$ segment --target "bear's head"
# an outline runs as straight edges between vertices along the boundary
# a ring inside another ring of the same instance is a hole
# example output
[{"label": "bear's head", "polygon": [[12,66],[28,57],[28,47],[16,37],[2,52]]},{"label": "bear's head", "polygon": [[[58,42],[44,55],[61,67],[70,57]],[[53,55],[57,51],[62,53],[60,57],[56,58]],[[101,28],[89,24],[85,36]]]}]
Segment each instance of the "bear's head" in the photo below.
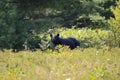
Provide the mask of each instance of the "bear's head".
[{"label": "bear's head", "polygon": [[54,36],[51,34],[50,35],[52,43],[56,45],[60,44],[60,41],[59,34],[58,34]]}]

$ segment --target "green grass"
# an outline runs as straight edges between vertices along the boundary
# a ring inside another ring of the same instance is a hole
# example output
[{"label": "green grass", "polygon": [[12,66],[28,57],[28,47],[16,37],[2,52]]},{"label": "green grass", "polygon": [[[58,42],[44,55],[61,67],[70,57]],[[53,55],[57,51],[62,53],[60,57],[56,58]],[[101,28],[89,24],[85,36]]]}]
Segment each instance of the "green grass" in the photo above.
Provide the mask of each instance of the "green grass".
[{"label": "green grass", "polygon": [[70,50],[66,48],[62,48],[59,53],[55,51],[47,50],[44,52],[39,51],[39,50],[34,52],[28,51],[21,51],[17,53],[13,53],[9,50],[5,50],[5,52],[0,52],[0,80],[120,80],[120,57],[119,59],[120,53],[120,49],[118,48],[114,48],[109,51],[108,50],[91,48],[86,49],[78,48],[74,50]]}]

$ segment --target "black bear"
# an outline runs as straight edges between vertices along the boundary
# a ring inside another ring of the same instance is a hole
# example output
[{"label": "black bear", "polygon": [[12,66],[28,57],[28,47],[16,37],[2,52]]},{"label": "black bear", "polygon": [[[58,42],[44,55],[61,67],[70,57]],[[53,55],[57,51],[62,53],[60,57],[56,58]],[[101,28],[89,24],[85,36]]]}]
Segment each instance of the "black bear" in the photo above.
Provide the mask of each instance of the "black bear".
[{"label": "black bear", "polygon": [[64,45],[69,46],[70,49],[73,49],[77,47],[78,46],[80,46],[79,40],[78,42],[75,38],[60,38],[59,35],[60,34],[58,34],[54,36],[51,34],[50,33],[51,40],[52,42],[55,46],[61,44],[59,45]]}]

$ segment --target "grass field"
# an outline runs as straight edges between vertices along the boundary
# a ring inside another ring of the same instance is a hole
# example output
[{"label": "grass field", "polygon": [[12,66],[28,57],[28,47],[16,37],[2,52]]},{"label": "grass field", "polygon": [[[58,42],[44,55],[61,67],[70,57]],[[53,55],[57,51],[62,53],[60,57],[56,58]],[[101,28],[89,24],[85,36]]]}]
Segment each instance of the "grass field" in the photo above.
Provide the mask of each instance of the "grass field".
[{"label": "grass field", "polygon": [[7,50],[4,51],[6,52],[0,52],[0,80],[120,80],[120,49],[118,48],[114,48],[109,51],[107,50],[102,49],[98,49],[98,50],[94,48],[83,49],[79,48],[74,50],[70,50],[65,48],[66,49],[61,49],[59,53],[54,51],[48,50],[44,52],[39,51],[39,50],[34,52],[28,51],[21,51],[17,53],[12,53],[11,51]]}]

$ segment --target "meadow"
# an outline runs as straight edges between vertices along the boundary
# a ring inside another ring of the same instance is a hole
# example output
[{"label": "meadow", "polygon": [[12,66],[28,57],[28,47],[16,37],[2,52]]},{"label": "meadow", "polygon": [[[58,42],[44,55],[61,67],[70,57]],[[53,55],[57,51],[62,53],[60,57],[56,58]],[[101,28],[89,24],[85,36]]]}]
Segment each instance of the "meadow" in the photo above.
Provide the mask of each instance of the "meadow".
[{"label": "meadow", "polygon": [[[106,30],[102,30],[82,29],[55,29],[50,31],[50,32],[54,34],[59,33],[61,37],[73,37],[73,36],[80,41],[81,45],[75,49],[74,50],[70,50],[67,46],[63,47],[60,45],[59,44],[56,48],[59,50],[54,50],[54,51],[50,49],[45,49],[47,50],[42,51],[38,49],[37,51],[20,51],[16,53],[12,52],[11,50],[7,50],[5,49],[3,53],[1,50],[0,55],[0,80],[120,80],[120,57],[119,59],[120,53],[120,48],[116,47],[109,47],[108,41],[113,40],[109,38],[109,34],[110,32]],[[49,40],[50,38],[48,34],[39,34],[39,37],[45,37],[46,40]]]},{"label": "meadow", "polygon": [[21,51],[17,53],[14,53],[9,50],[5,50],[5,52],[0,52],[0,80],[120,80],[120,57],[119,59],[120,53],[120,49],[118,48],[114,48],[109,51],[108,50],[91,48],[87,48],[85,49],[79,48],[72,50],[71,50],[67,48],[62,48],[59,53],[55,51],[48,50],[44,52],[39,51],[41,50],[34,51],[36,52],[26,51]]}]

